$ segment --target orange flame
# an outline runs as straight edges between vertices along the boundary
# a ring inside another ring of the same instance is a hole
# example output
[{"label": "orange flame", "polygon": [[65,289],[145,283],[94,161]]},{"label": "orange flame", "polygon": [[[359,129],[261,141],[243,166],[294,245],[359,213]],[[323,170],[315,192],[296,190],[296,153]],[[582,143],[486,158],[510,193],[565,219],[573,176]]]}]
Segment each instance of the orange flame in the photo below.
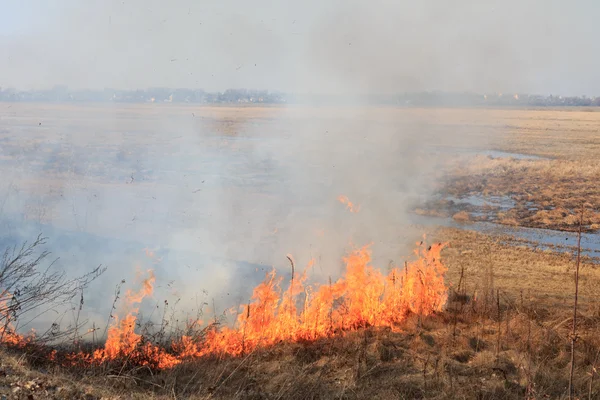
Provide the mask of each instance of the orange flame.
[{"label": "orange flame", "polygon": [[131,309],[128,315],[119,321],[116,315],[114,324],[108,330],[107,339],[103,349],[96,350],[88,361],[92,362],[99,363],[115,360],[121,357],[130,357],[140,360],[140,364],[145,365],[152,364],[161,369],[173,367],[180,362],[173,356],[168,354],[162,349],[150,343],[143,343],[143,336],[135,332],[136,318],[135,314],[139,311],[139,307],[134,307],[134,305],[141,303],[144,298],[151,295],[154,289],[155,279],[153,270],[147,270],[148,277],[143,280],[141,289],[136,294],[129,289],[125,296],[127,308]]},{"label": "orange flame", "polygon": [[25,336],[18,333],[11,322],[11,308],[12,310],[11,302],[14,296],[9,291],[5,290],[0,293],[0,312],[2,316],[0,327],[0,343],[8,346],[22,348],[35,340],[35,332],[32,328],[30,335]]},{"label": "orange flame", "polygon": [[350,211],[351,213],[355,213],[359,212],[360,208],[360,205],[354,205],[346,196],[342,195],[341,195],[337,198],[339,202],[346,205],[346,209]]},{"label": "orange flame", "polygon": [[97,350],[94,354],[94,359],[98,361],[103,361],[112,360],[121,355],[126,355],[133,352],[141,340],[141,335],[134,333],[136,318],[134,314],[140,309],[132,306],[141,303],[144,297],[152,294],[155,281],[155,277],[152,270],[148,270],[148,278],[144,279],[142,285],[142,289],[138,292],[133,294],[131,290],[127,291],[125,296],[126,302],[126,308],[132,309],[128,315],[119,322],[118,316],[113,317],[116,319],[113,325],[109,327],[108,334],[104,349]]},{"label": "orange flame", "polygon": [[[442,310],[446,303],[448,291],[443,278],[447,270],[441,261],[440,254],[445,245],[441,243],[426,248],[421,241],[415,252],[417,260],[405,264],[405,269],[394,268],[386,275],[371,265],[371,248],[367,246],[352,251],[343,259],[346,265],[345,273],[338,281],[311,285],[307,284],[308,273],[313,264],[312,260],[301,274],[292,276],[285,290],[281,289],[282,278],[278,277],[274,269],[267,273],[264,281],[255,288],[250,303],[242,306],[234,326],[219,328],[214,324],[205,329],[203,335],[193,336],[183,336],[172,344],[169,350],[149,342],[143,335],[135,332],[137,307],[145,297],[153,293],[155,278],[152,270],[148,270],[139,292],[128,291],[125,297],[129,312],[123,319],[115,321],[108,331],[108,337],[104,347],[91,354],[80,352],[67,355],[65,359],[69,365],[87,365],[122,360],[159,369],[171,368],[187,359],[215,355],[239,356],[283,341],[296,342],[328,337],[341,332],[368,327],[387,327],[394,329],[412,313],[425,316]],[[5,344],[27,340],[4,330]],[[56,359],[56,351],[49,356]]]},{"label": "orange flame", "polygon": [[370,326],[395,328],[411,312],[426,316],[442,309],[447,301],[447,288],[444,282],[445,267],[440,260],[440,253],[445,244],[437,244],[427,249],[423,248],[417,249],[418,260],[408,264],[404,272],[395,267],[387,277],[370,265],[371,254],[368,246],[355,250],[345,257],[346,271],[344,277],[333,283],[317,286],[305,286],[308,267],[299,278],[292,278],[286,291],[280,289],[281,280],[274,271],[267,273],[264,281],[254,289],[253,302],[242,307],[236,326],[232,328],[210,329],[203,340],[196,340],[185,336],[174,346],[180,358],[197,357],[213,354],[239,355],[283,341],[311,340],[332,335],[336,332]]}]

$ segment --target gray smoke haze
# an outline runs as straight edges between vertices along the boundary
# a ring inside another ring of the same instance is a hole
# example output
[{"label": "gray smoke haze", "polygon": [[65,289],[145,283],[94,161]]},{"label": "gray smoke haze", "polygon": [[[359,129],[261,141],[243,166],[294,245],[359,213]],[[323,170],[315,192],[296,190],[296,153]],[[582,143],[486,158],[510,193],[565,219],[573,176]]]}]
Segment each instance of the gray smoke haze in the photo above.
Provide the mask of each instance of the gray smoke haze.
[{"label": "gray smoke haze", "polygon": [[[398,118],[393,109],[359,106],[340,108],[291,107],[237,108],[155,105],[40,105],[14,104],[0,113],[5,129],[1,164],[4,180],[1,201],[5,244],[31,238],[41,231],[49,237],[49,247],[60,260],[56,267],[75,275],[103,263],[109,269],[86,295],[86,315],[101,324],[108,314],[113,287],[123,278],[130,282],[138,269],[155,268],[159,287],[154,301],[181,298],[181,307],[195,308],[198,294],[206,300],[214,298],[221,309],[249,299],[252,288],[272,266],[285,273],[290,270],[285,255],[291,252],[301,269],[313,258],[316,263],[311,275],[317,279],[337,278],[342,270],[341,257],[354,246],[373,243],[374,264],[385,268],[391,260],[401,262],[409,256],[422,231],[411,229],[407,212],[411,205],[429,194],[430,186],[421,181],[440,165],[425,152],[429,125],[419,113]],[[361,207],[358,213],[350,213],[337,199],[342,194]],[[156,260],[143,255],[145,247],[156,252]]]},{"label": "gray smoke haze", "polygon": [[594,27],[600,12],[600,5],[593,0],[568,3],[560,0],[500,1],[397,1],[381,0],[370,2],[347,0],[288,2],[227,0],[223,1],[179,1],[171,6],[159,1],[121,0],[80,2],[65,0],[51,2],[4,0],[0,27],[0,85],[21,88],[39,88],[63,83],[75,88],[144,88],[149,86],[196,87],[212,90],[243,87],[299,92],[362,93],[426,90],[550,93],[566,95],[594,95],[600,93],[600,79],[596,73],[599,62]]},{"label": "gray smoke haze", "polygon": [[[159,1],[124,1],[100,2],[6,2],[0,30],[1,86],[38,89],[64,83],[75,88],[141,88],[150,86],[197,87],[212,90],[240,87],[321,93],[342,93],[353,99],[353,107],[206,108],[168,105],[13,105],[0,111],[2,190],[0,197],[6,243],[24,238],[31,239],[41,230],[50,238],[49,247],[62,261],[55,266],[76,274],[101,263],[110,268],[86,296],[86,317],[101,324],[107,317],[115,283],[135,276],[136,267],[155,267],[159,289],[153,300],[181,297],[183,306],[193,309],[204,289],[222,309],[247,300],[252,287],[271,266],[287,272],[286,253],[292,253],[301,268],[314,258],[316,277],[336,276],[341,270],[340,258],[351,246],[373,243],[374,264],[383,267],[408,256],[421,233],[410,228],[409,208],[431,192],[430,177],[443,161],[431,146],[440,144],[483,146],[459,128],[436,132],[444,122],[430,120],[434,114],[369,107],[360,95],[424,89],[581,93],[599,92],[600,82],[595,70],[591,16],[598,6],[545,1],[519,2],[398,2],[310,1],[293,4],[231,1],[210,2],[182,1],[172,6]],[[362,207],[358,213],[349,213],[337,199],[342,194]],[[145,247],[154,249],[161,262],[144,257]]]}]

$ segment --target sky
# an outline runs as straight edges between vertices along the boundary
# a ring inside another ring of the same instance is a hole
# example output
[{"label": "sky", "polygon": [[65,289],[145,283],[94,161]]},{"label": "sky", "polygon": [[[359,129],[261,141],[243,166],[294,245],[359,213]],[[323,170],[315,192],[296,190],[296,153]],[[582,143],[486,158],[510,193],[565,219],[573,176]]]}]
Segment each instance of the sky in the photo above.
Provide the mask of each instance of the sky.
[{"label": "sky", "polygon": [[600,47],[594,26],[600,15],[600,3],[592,0],[507,0],[501,1],[307,0],[294,2],[258,0],[181,0],[170,2],[155,0],[53,0],[0,0],[0,86],[27,89],[49,88],[60,83],[76,89],[171,87],[201,88],[212,91],[230,88],[249,88],[301,93],[366,94],[429,90],[577,95],[600,95]]}]

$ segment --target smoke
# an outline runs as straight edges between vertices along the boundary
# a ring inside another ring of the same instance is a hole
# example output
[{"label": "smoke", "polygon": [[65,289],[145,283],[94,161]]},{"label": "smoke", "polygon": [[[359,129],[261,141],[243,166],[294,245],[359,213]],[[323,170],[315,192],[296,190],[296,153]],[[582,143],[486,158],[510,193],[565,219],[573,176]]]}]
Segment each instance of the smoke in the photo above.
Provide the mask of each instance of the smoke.
[{"label": "smoke", "polygon": [[517,91],[542,94],[593,95],[600,91],[600,81],[594,70],[599,61],[595,52],[594,23],[600,7],[591,0],[568,4],[558,0],[508,1],[423,1],[419,2],[379,0],[367,3],[355,0],[307,1],[296,4],[275,4],[269,1],[181,1],[169,8],[159,1],[117,0],[80,3],[73,0],[50,3],[7,1],[0,22],[0,55],[5,62],[0,67],[0,85],[20,88],[47,87],[62,83],[78,88],[200,87],[209,90],[223,90],[233,87],[247,87],[295,92],[360,93],[437,90],[513,93]]},{"label": "smoke", "polygon": [[[428,125],[420,114],[405,110],[398,119],[398,110],[357,105],[350,107],[287,107],[241,108],[152,105],[45,105],[13,104],[16,116],[2,115],[9,132],[25,131],[27,135],[12,135],[4,141],[3,175],[10,183],[3,193],[2,213],[6,245],[35,237],[40,232],[49,237],[48,247],[59,259],[54,268],[65,269],[72,277],[103,263],[109,269],[85,294],[84,317],[102,327],[110,313],[113,289],[123,278],[131,285],[138,269],[155,269],[158,291],[142,310],[156,318],[160,315],[153,308],[167,300],[189,313],[205,302],[221,311],[249,300],[252,289],[272,267],[287,275],[290,268],[285,254],[292,253],[300,270],[312,259],[316,260],[311,276],[320,281],[341,275],[341,257],[355,246],[373,244],[374,264],[385,269],[391,260],[399,264],[408,257],[423,232],[411,227],[409,213],[413,204],[428,195],[432,182],[427,179],[440,165],[424,151],[430,148]],[[35,321],[41,327],[59,317],[64,324],[74,316],[50,313]],[[343,194],[361,208],[352,214],[337,198]],[[34,115],[43,114],[41,127]]]},{"label": "smoke", "polygon": [[[381,267],[408,257],[421,232],[411,228],[410,208],[429,195],[442,159],[433,146],[450,144],[486,147],[462,128],[469,122],[447,126],[444,111],[370,107],[367,95],[418,90],[577,92],[600,88],[591,52],[576,52],[594,37],[585,34],[592,25],[568,23],[588,20],[592,13],[562,12],[563,3],[471,2],[368,2],[346,1],[285,3],[225,1],[215,2],[181,2],[169,8],[159,1],[122,1],[106,2],[10,3],[12,18],[33,21],[29,30],[6,23],[0,32],[0,57],[8,62],[0,66],[0,85],[27,89],[66,84],[74,88],[200,87],[211,91],[237,87],[344,95],[350,107],[303,106],[240,108],[152,105],[6,105],[0,113],[2,123],[0,159],[3,181],[0,203],[6,244],[33,238],[40,230],[49,237],[49,247],[60,260],[55,266],[77,275],[101,263],[110,268],[86,294],[86,318],[101,323],[109,315],[112,289],[121,279],[132,280],[137,266],[156,269],[158,290],[153,300],[160,305],[163,298],[181,298],[181,306],[190,309],[205,301],[223,309],[249,299],[251,289],[269,267],[288,271],[286,253],[292,253],[300,267],[315,259],[315,277],[337,276],[341,270],[340,258],[353,245],[373,244],[374,264]],[[337,199],[344,194],[361,209],[352,214]],[[577,79],[561,79],[577,55]],[[153,249],[157,257],[147,258],[143,248]]]}]

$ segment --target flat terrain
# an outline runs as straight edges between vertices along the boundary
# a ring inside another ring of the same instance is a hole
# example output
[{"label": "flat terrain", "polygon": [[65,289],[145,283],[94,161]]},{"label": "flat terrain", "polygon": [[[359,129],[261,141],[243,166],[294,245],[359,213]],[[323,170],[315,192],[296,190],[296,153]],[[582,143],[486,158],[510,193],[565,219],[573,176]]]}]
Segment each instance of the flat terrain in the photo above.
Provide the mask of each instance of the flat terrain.
[{"label": "flat terrain", "polygon": [[[598,138],[599,132],[598,123],[599,113],[594,110],[489,110],[490,117],[499,125],[497,135],[489,138],[490,150],[497,150],[486,155],[458,159],[450,167],[444,184],[439,192],[453,197],[452,201],[443,198],[430,205],[430,213],[441,213],[452,215],[464,210],[462,220],[490,220],[502,224],[576,231],[577,217],[582,204],[586,204],[585,229],[593,231],[600,229],[600,194],[594,182],[600,177]],[[464,199],[470,196],[478,197],[475,204],[457,202],[455,198]]]},{"label": "flat terrain", "polygon": [[[283,343],[239,357],[198,359],[163,372],[127,363],[82,371],[49,363],[39,348],[9,349],[2,355],[0,394],[40,398],[311,398],[565,398],[568,379],[577,231],[582,220],[583,242],[575,390],[583,398],[600,396],[598,323],[600,283],[600,109],[536,109],[237,107],[208,107],[160,105],[76,105],[4,104],[0,110],[0,216],[3,229],[0,244],[10,245],[43,231],[62,268],[74,274],[86,265],[109,264],[109,270],[86,297],[86,318],[103,325],[112,305],[104,290],[133,275],[142,248],[151,248],[162,261],[156,262],[157,292],[141,309],[147,317],[163,301],[194,309],[204,288],[220,310],[245,303],[270,266],[288,274],[287,252],[303,267],[313,258],[312,278],[321,282],[341,274],[340,259],[350,245],[372,244],[374,266],[382,269],[403,264],[425,232],[428,242],[449,242],[442,255],[451,296],[445,310],[424,319],[412,314],[395,330],[379,327],[365,328],[309,343]],[[358,206],[354,210],[337,200],[342,195]]]}]

